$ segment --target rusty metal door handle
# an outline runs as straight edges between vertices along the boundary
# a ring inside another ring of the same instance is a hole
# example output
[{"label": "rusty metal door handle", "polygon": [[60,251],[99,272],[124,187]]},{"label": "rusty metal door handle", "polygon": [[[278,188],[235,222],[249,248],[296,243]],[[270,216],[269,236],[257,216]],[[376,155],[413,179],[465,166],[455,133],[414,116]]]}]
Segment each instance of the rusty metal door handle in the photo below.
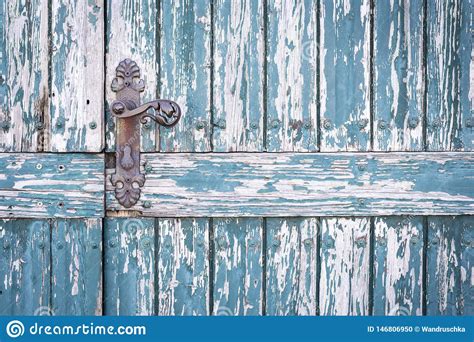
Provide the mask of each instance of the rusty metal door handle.
[{"label": "rusty metal door handle", "polygon": [[[120,204],[127,208],[132,207],[140,199],[141,189],[145,182],[145,175],[140,172],[140,125],[152,120],[163,127],[171,127],[177,124],[181,116],[181,109],[175,101],[161,99],[155,100],[140,105],[140,94],[145,88],[144,82],[140,77],[140,70],[136,62],[129,59],[122,60],[116,69],[116,75],[111,84],[112,90],[117,93],[116,99],[111,105],[111,114],[117,118],[116,147],[116,171],[111,177],[111,182],[115,189],[115,196]],[[148,109],[154,109],[154,114],[147,113]]]}]

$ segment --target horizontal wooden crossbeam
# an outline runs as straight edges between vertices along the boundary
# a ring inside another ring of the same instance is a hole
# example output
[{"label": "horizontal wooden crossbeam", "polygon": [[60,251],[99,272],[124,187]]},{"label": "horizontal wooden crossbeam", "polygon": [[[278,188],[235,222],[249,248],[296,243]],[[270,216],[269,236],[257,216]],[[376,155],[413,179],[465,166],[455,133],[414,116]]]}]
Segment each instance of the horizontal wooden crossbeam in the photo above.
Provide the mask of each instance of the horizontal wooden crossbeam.
[{"label": "horizontal wooden crossbeam", "polygon": [[[142,215],[152,217],[228,217],[245,216],[249,217],[268,216],[274,217],[311,216],[367,216],[390,215],[457,215],[474,213],[474,153],[424,153],[226,153],[192,154],[184,153],[162,154],[151,153],[142,155],[143,170],[146,174],[146,181],[139,203],[130,209],[140,211]],[[113,189],[108,179],[107,184],[107,210],[122,210],[114,196]],[[114,173],[110,168],[108,174]]]}]

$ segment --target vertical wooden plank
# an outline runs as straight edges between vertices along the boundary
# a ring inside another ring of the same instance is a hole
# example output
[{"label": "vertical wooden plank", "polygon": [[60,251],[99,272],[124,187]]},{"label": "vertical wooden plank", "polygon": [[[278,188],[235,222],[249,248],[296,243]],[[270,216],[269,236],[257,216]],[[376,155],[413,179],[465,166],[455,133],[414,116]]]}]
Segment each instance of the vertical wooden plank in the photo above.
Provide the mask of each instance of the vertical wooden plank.
[{"label": "vertical wooden plank", "polygon": [[104,270],[104,297],[105,306],[104,311],[106,315],[155,315],[155,232],[154,219],[122,218],[110,218],[105,220],[105,234],[104,247],[105,251]]},{"label": "vertical wooden plank", "polygon": [[212,65],[211,60],[211,8],[209,0],[181,0],[177,1],[163,0],[161,4],[161,44],[160,48],[161,64],[160,68],[161,90],[161,98],[167,98],[176,101],[183,111],[183,116],[178,124],[172,129],[160,127],[160,135],[161,151],[174,152],[201,152],[210,151],[211,122],[210,79]]},{"label": "vertical wooden plank", "polygon": [[474,314],[474,217],[470,216],[462,217],[429,217],[427,260],[427,315],[464,315],[469,316]]},{"label": "vertical wooden plank", "polygon": [[262,219],[244,218],[233,218],[229,219],[214,219],[214,249],[215,263],[214,268],[213,315],[262,315],[263,300],[262,279],[263,274],[262,255]]},{"label": "vertical wooden plank", "polygon": [[408,2],[401,0],[391,2],[385,1],[375,1],[374,32],[374,100],[374,151],[418,151],[423,149],[423,102],[424,98],[423,51],[423,1]]},{"label": "vertical wooden plank", "polygon": [[52,226],[52,305],[54,315],[102,315],[102,219],[62,219],[53,221]]},{"label": "vertical wooden plank", "polygon": [[[138,1],[128,0],[107,1],[106,64],[106,98],[107,112],[106,139],[107,151],[115,151],[115,120],[110,113],[109,105],[115,99],[116,95],[111,89],[110,85],[116,74],[115,70],[120,61],[128,57],[137,63],[141,71],[141,77],[145,82],[145,90],[141,94],[142,103],[157,98],[159,59],[156,48],[158,43],[157,31],[158,19],[157,11],[158,7],[157,0],[142,0]],[[152,123],[141,126],[141,145],[142,151],[157,151],[155,144],[155,125]]]},{"label": "vertical wooden plank", "polygon": [[338,0],[336,1],[322,1],[320,6],[321,12],[320,59],[320,87],[321,143],[321,151],[365,151],[370,149],[370,103],[369,99],[370,87],[370,19],[370,0]]},{"label": "vertical wooden plank", "polygon": [[214,3],[214,16],[213,20],[214,30],[214,82],[213,86],[214,102],[213,150],[221,152],[232,151],[263,151],[263,121],[264,117],[263,100],[263,72],[265,44],[263,30],[264,24],[263,1],[253,0],[246,0],[237,2],[229,0],[219,0]]},{"label": "vertical wooden plank", "polygon": [[316,258],[318,249],[317,242],[317,227],[318,223],[316,218],[303,219],[297,218],[285,219],[267,218],[267,235],[266,288],[266,315],[316,315],[316,290],[317,286],[316,269]]},{"label": "vertical wooden plank", "polygon": [[51,314],[50,303],[50,229],[47,220],[29,220],[25,219],[9,220],[0,220],[0,256],[0,315],[36,315]]},{"label": "vertical wooden plank", "polygon": [[366,218],[323,218],[321,222],[321,261],[320,296],[320,315],[367,315],[369,311],[369,278],[370,270],[369,263],[370,253],[369,249],[370,243],[370,220]]},{"label": "vertical wooden plank", "polygon": [[104,31],[103,0],[76,1],[70,0],[52,0],[52,55],[51,59],[52,73],[51,105],[50,118],[49,122],[51,133],[49,141],[51,151],[65,152],[76,151],[99,152],[103,149],[104,67]]},{"label": "vertical wooden plank", "polygon": [[209,315],[209,219],[159,219],[159,254],[158,269],[159,315]]},{"label": "vertical wooden plank", "polygon": [[317,71],[317,22],[317,2],[312,0],[298,1],[271,0],[268,4],[268,39],[267,112],[267,151],[295,151],[304,152],[317,150]]},{"label": "vertical wooden plank", "polygon": [[48,1],[32,0],[34,1],[1,1],[0,6],[0,57],[0,152],[34,152],[43,148],[42,144],[44,131],[40,131],[44,113],[48,111]]},{"label": "vertical wooden plank", "polygon": [[440,0],[428,1],[427,18],[427,78],[428,82],[427,99],[427,148],[431,151],[442,151],[459,150],[472,151],[474,144],[474,120],[473,116],[474,90],[472,79],[474,64],[472,57],[473,41],[472,31],[473,21],[472,11],[473,1],[453,0],[448,1]]},{"label": "vertical wooden plank", "polygon": [[423,266],[423,223],[421,217],[381,217],[375,219],[374,264],[374,306],[373,311],[374,315],[422,315],[423,284],[422,280]]}]

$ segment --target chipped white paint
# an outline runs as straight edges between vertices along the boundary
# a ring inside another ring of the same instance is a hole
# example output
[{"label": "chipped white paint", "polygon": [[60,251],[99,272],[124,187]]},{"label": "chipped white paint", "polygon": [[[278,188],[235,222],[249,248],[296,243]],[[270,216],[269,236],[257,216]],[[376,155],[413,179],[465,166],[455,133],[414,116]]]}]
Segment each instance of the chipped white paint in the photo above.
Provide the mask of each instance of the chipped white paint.
[{"label": "chipped white paint", "polygon": [[379,315],[422,315],[423,285],[422,277],[423,271],[423,235],[422,218],[404,217],[392,217],[390,218],[375,218],[375,237],[374,270],[375,278],[374,301],[374,314]]},{"label": "chipped white paint", "polygon": [[[107,13],[107,48],[106,61],[107,65],[105,85],[107,103],[110,104],[116,97],[110,86],[116,74],[116,68],[121,61],[128,57],[137,63],[141,72],[141,77],[145,83],[145,90],[141,94],[142,103],[152,100],[157,98],[159,62],[156,53],[156,46],[158,38],[156,34],[156,27],[158,23],[157,10],[157,2],[153,0],[141,0],[137,1],[131,0],[108,1]],[[150,129],[142,128],[142,135],[141,147],[143,151],[155,151],[156,131],[153,122]],[[106,139],[107,151],[115,151],[115,119],[109,114],[107,121]]]},{"label": "chipped white paint", "polygon": [[315,1],[300,1],[296,2],[280,0],[269,1],[268,31],[268,48],[267,121],[267,150],[272,152],[295,151],[305,152],[317,150],[317,67],[317,34],[316,29],[317,13]]},{"label": "chipped white paint", "polygon": [[423,68],[423,2],[407,2],[402,0],[375,2],[374,55],[374,80],[375,84],[374,103],[374,151],[418,151],[423,149],[423,105],[424,83]]},{"label": "chipped white paint", "polygon": [[159,301],[158,305],[159,315],[209,315],[209,236],[207,220],[185,219],[159,219],[159,242],[158,281]]},{"label": "chipped white paint", "polygon": [[52,71],[51,108],[49,125],[51,133],[49,142],[51,151],[64,152],[80,151],[95,152],[101,151],[103,147],[104,87],[104,31],[103,0],[94,0],[77,2],[69,0],[53,0],[52,5],[52,55],[51,59]]},{"label": "chipped white paint", "polygon": [[0,96],[0,152],[35,152],[43,149],[42,132],[37,130],[37,122],[41,120],[42,115],[48,112],[48,1],[33,0],[26,3],[22,1],[4,1],[0,6],[3,10],[1,24],[3,32],[0,38]]},{"label": "chipped white paint", "polygon": [[323,218],[321,222],[321,269],[320,292],[320,307],[321,315],[367,315],[370,307],[368,302],[370,265],[369,261],[370,229],[370,220],[366,218]]},{"label": "chipped white paint", "polygon": [[[213,153],[209,154],[155,154],[141,155],[154,170],[147,174],[146,184],[142,191],[141,200],[149,200],[152,208],[143,208],[140,201],[133,209],[139,210],[144,216],[193,217],[271,216],[275,217],[353,215],[357,216],[398,214],[407,213],[417,215],[430,214],[471,213],[474,207],[473,173],[474,155],[466,153],[433,154],[429,153],[366,153],[315,154],[259,153],[238,153],[226,154]],[[107,186],[107,210],[121,209],[114,197],[109,180]]]},{"label": "chipped white paint", "polygon": [[69,154],[53,154],[40,153],[36,154],[7,154],[0,157],[0,168],[5,171],[0,178],[0,216],[9,217],[100,217],[104,214],[103,202],[104,178],[103,173],[104,163],[103,156],[99,155]]},{"label": "chipped white paint", "polygon": [[316,241],[318,223],[316,218],[304,219],[279,219],[267,218],[267,258],[266,315],[316,315],[316,291],[317,283],[316,272],[317,268],[316,259],[318,248]]},{"label": "chipped white paint", "polygon": [[216,124],[213,131],[213,143],[214,151],[263,151],[263,66],[264,62],[263,7],[263,2],[254,0],[236,1],[225,0],[214,3],[214,12],[216,16],[214,20],[214,98],[214,120]]}]

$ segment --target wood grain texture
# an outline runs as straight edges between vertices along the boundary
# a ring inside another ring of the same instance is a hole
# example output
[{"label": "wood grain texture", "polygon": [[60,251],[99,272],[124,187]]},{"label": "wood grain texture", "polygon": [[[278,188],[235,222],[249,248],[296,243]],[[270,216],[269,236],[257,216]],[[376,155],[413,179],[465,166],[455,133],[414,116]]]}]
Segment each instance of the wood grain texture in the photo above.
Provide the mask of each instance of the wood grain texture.
[{"label": "wood grain texture", "polygon": [[156,306],[155,293],[156,289],[155,282],[156,267],[155,262],[155,227],[153,219],[131,218],[107,218],[105,222],[105,230],[104,247],[105,251],[104,268],[104,314],[109,315],[154,315]]},{"label": "wood grain texture", "polygon": [[160,127],[160,150],[168,152],[200,152],[211,151],[211,103],[210,99],[211,89],[210,79],[212,63],[211,46],[211,8],[209,0],[162,0],[161,5],[161,24],[160,49],[161,63],[160,67],[161,97],[176,101],[180,106],[183,112],[183,116],[177,126],[171,129]]},{"label": "wood grain texture", "polygon": [[102,219],[61,219],[52,221],[52,290],[52,310],[55,315],[102,315]]},{"label": "wood grain texture", "polygon": [[24,217],[28,218],[39,217],[102,217],[104,213],[104,165],[103,156],[90,154],[57,154],[38,153],[34,154],[6,154],[0,155],[0,170],[4,171],[0,175],[0,217]]},{"label": "wood grain texture", "polygon": [[[159,69],[159,56],[157,52],[158,39],[157,35],[158,17],[158,2],[154,0],[115,0],[107,2],[106,45],[106,90],[107,112],[106,137],[107,151],[115,151],[115,120],[110,113],[109,105],[116,98],[116,94],[111,90],[111,83],[116,74],[115,70],[121,60],[128,58],[134,60],[141,69],[141,77],[145,82],[146,87],[141,96],[142,103],[152,100],[157,98],[159,83],[158,75]],[[141,145],[142,151],[156,151],[156,132],[154,122],[141,127]]]},{"label": "wood grain texture", "polygon": [[366,151],[370,149],[370,63],[370,0],[338,0],[336,1],[322,1],[320,8],[321,12],[320,23],[320,90],[321,140],[321,151]]},{"label": "wood grain texture", "polygon": [[317,232],[318,222],[316,218],[303,219],[299,218],[283,219],[267,218],[266,283],[266,314],[271,316],[278,315],[316,315],[316,293],[317,283],[316,272],[317,268],[316,257],[318,252],[317,239]]},{"label": "wood grain texture", "polygon": [[25,220],[0,220],[0,244],[1,248],[0,277],[0,315],[38,315],[50,312],[50,276],[51,272],[50,261],[50,231],[48,222],[44,220]]},{"label": "wood grain texture", "polygon": [[[370,216],[400,214],[423,215],[427,214],[442,215],[471,214],[474,207],[474,155],[470,153],[447,153],[443,154],[421,153],[332,153],[298,154],[278,153],[180,154],[142,154],[142,159],[153,168],[147,175],[146,183],[139,203],[132,208],[145,216],[186,217],[216,217],[261,216],[280,217],[303,216]],[[114,196],[109,181],[107,181],[107,210],[117,210],[121,208]],[[145,208],[142,201],[150,201],[150,207]]]},{"label": "wood grain texture", "polygon": [[369,260],[370,232],[370,220],[366,218],[323,218],[321,222],[321,271],[319,301],[320,315],[368,315],[369,309],[369,284],[370,264]]},{"label": "wood grain texture", "polygon": [[474,62],[472,58],[473,41],[472,30],[473,22],[472,11],[473,1],[453,0],[448,1],[436,0],[428,2],[427,15],[427,77],[428,81],[427,102],[427,145],[429,151],[446,151],[459,150],[472,151],[474,144],[474,121],[473,117],[474,85],[472,81]]},{"label": "wood grain texture", "polygon": [[93,0],[76,2],[72,0],[53,0],[51,5],[52,11],[52,54],[51,58],[52,72],[52,84],[50,106],[50,116],[48,126],[50,127],[49,150],[60,152],[98,152],[102,150],[104,143],[103,139],[104,77],[104,7],[103,0]]},{"label": "wood grain texture", "polygon": [[375,1],[374,30],[374,108],[374,151],[418,151],[423,150],[423,101],[424,97],[423,52],[423,2],[419,1],[407,2],[402,0],[390,1]]},{"label": "wood grain texture", "polygon": [[48,1],[32,0],[34,1],[1,1],[0,6],[0,57],[0,152],[33,152],[43,149],[43,131],[38,130],[39,124],[43,119],[43,115],[48,112]]},{"label": "wood grain texture", "polygon": [[474,315],[474,219],[471,215],[463,217],[429,217],[427,261],[427,315]]},{"label": "wood grain texture", "polygon": [[159,296],[158,315],[209,315],[209,271],[209,219],[158,219],[159,231],[158,290]]},{"label": "wood grain texture", "polygon": [[237,151],[263,151],[263,133],[264,107],[263,103],[264,53],[265,47],[263,27],[264,23],[263,2],[256,0],[246,0],[238,2],[227,0],[219,0],[214,3],[214,16],[213,20],[214,30],[214,54],[213,58],[214,74],[213,91],[214,101],[213,150],[218,152]]},{"label": "wood grain texture", "polygon": [[267,150],[272,152],[295,151],[304,152],[317,150],[317,89],[317,34],[316,30],[317,12],[317,2],[311,0],[297,1],[271,0],[268,4],[268,45],[267,98]]},{"label": "wood grain texture", "polygon": [[262,245],[263,239],[262,219],[234,218],[230,219],[214,219],[214,262],[213,315],[261,315],[263,306],[263,289],[262,285],[263,271]]},{"label": "wood grain texture", "polygon": [[374,300],[373,315],[422,315],[423,287],[423,221],[421,217],[382,217],[375,219],[374,264]]}]

